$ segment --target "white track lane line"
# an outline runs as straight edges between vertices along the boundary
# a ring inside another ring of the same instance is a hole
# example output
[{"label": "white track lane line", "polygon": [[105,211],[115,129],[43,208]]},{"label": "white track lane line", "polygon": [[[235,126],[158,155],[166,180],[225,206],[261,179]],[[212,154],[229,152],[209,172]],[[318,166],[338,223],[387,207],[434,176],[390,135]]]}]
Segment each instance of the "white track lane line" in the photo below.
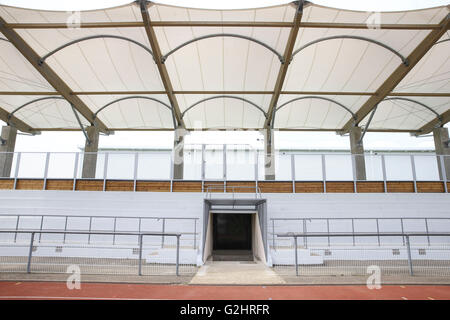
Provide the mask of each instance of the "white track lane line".
[{"label": "white track lane line", "polygon": [[135,298],[113,298],[91,297],[62,297],[42,296],[0,296],[0,300],[3,299],[45,299],[43,300],[52,299],[74,300],[171,300],[169,299],[151,299],[139,298],[133,299]]}]

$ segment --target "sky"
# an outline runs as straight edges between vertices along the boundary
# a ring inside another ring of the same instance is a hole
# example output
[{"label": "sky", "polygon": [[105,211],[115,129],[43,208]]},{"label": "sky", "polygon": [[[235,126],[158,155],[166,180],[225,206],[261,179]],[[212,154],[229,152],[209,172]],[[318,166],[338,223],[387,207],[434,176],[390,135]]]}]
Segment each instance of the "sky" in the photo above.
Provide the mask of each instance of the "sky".
[{"label": "sky", "polygon": [[[349,136],[340,136],[332,132],[276,132],[275,137],[276,149],[349,149]],[[16,141],[16,151],[45,151],[49,152],[62,151],[77,151],[84,146],[84,137],[82,132],[45,132],[40,135],[34,136],[19,134]],[[312,0],[315,4],[352,10],[371,11],[387,11],[410,10],[446,5],[450,4],[449,0]],[[100,148],[171,148],[173,144],[173,132],[117,132],[113,135],[100,137]],[[431,136],[416,138],[406,133],[367,133],[364,139],[364,145],[366,149],[400,150],[434,150],[434,144]],[[90,10],[116,6],[130,3],[130,0],[82,0],[72,1],[50,0],[0,0],[0,4],[37,9],[70,11],[83,10]],[[253,146],[261,146],[262,136],[256,132],[192,132],[184,141],[188,144],[249,144]],[[216,9],[229,9],[252,8],[286,3],[291,1],[269,0],[230,0],[222,1],[200,0],[161,0],[154,2],[190,7]]]}]

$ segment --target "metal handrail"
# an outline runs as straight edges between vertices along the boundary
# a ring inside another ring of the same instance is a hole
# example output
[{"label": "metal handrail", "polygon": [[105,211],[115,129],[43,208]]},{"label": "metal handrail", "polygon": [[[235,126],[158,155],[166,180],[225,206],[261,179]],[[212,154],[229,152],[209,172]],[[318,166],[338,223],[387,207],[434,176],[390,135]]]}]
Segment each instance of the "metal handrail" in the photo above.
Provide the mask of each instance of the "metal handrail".
[{"label": "metal handrail", "polygon": [[[376,234],[378,235],[378,242],[380,245],[380,238],[381,234],[380,232],[379,221],[388,220],[398,220],[403,233],[405,228],[404,223],[405,220],[415,220],[424,222],[425,224],[426,233],[432,235],[430,234],[434,233],[429,231],[429,220],[450,220],[450,218],[444,217],[335,217],[313,218],[297,218],[282,217],[278,218],[270,218],[272,225],[272,232],[267,231],[272,234],[272,244],[275,249],[275,221],[302,221],[303,227],[303,234],[309,234],[307,231],[307,221],[311,222],[314,221],[325,221],[328,231],[324,233],[328,239],[330,244],[330,238],[329,234],[330,222],[336,220],[343,221],[341,220],[351,221],[352,230],[351,235],[353,238],[353,245],[355,245],[355,239],[356,235],[354,222],[360,220],[372,220],[376,222],[376,226],[377,230]],[[428,236],[428,244],[430,244],[430,239]],[[306,245],[307,248],[307,242]]]},{"label": "metal handrail", "polygon": [[21,229],[17,230],[11,229],[0,229],[0,233],[28,233],[51,234],[84,234],[107,235],[131,235],[164,236],[180,236],[183,234],[181,233],[152,232],[128,232],[120,231],[116,232],[112,231],[100,231],[102,230],[94,231],[76,230],[72,230],[40,229],[31,229],[25,230]]},{"label": "metal handrail", "polygon": [[277,237],[286,237],[294,239],[294,255],[296,275],[297,276],[299,275],[298,264],[298,237],[346,237],[355,236],[368,237],[391,236],[399,236],[404,237],[405,244],[407,249],[407,253],[409,272],[412,277],[414,274],[413,269],[413,265],[411,256],[411,252],[410,237],[415,236],[450,236],[450,233],[446,233],[438,232],[434,233],[412,232],[410,233],[400,232],[372,233],[353,233],[342,232],[338,233],[292,233],[276,234]]},{"label": "metal handrail", "polygon": [[372,237],[377,236],[420,236],[450,236],[450,232],[445,233],[441,232],[423,233],[425,232],[410,232],[406,233],[398,232],[386,232],[382,233],[366,232],[351,233],[347,232],[320,233],[293,233],[295,232],[290,233],[275,234],[278,237],[328,237],[326,236],[335,237],[339,237],[362,236]]},{"label": "metal handrail", "polygon": [[198,220],[201,218],[193,217],[172,217],[150,216],[118,216],[96,215],[90,216],[78,215],[57,215],[59,214],[51,215],[45,215],[37,214],[39,215],[27,214],[0,214],[0,217],[5,216],[15,216],[13,217],[19,216],[42,217],[42,216],[47,217],[66,217],[73,218],[71,217],[78,218],[110,218],[115,219],[113,218],[122,219],[162,219],[171,220],[169,219],[176,220]]},{"label": "metal handrail", "polygon": [[179,257],[180,241],[181,233],[150,232],[122,232],[100,231],[75,231],[53,230],[8,230],[0,229],[0,233],[14,233],[31,234],[27,264],[27,273],[31,273],[31,267],[33,248],[35,234],[77,234],[100,235],[134,235],[139,237],[139,254],[138,275],[141,276],[142,274],[142,258],[143,236],[171,236],[176,237],[176,275],[179,276]]},{"label": "metal handrail", "polygon": [[[162,229],[161,233],[165,233],[165,220],[181,220],[194,221],[194,232],[181,232],[180,234],[194,234],[193,245],[194,249],[197,249],[197,223],[200,218],[192,217],[157,217],[149,216],[151,217],[135,216],[108,216],[96,215],[92,216],[72,215],[43,215],[35,214],[37,215],[29,214],[1,214],[0,219],[3,217],[16,217],[17,219],[15,229],[10,230],[30,230],[28,229],[19,229],[19,222],[20,218],[24,217],[28,217],[40,219],[40,230],[42,230],[44,218],[65,218],[65,227],[64,231],[84,231],[82,230],[73,230],[67,229],[67,222],[69,218],[76,219],[89,219],[89,231],[95,232],[91,228],[92,223],[92,219],[109,219],[114,221],[114,229],[110,232],[116,232],[116,224],[117,220],[122,219],[131,219],[138,220],[139,230],[138,232],[141,232],[141,226],[142,220],[151,220],[162,221],[161,227]],[[161,247],[165,246],[164,245],[164,235],[161,241]],[[54,228],[49,230],[55,230]],[[113,243],[113,245],[115,241],[115,237]],[[100,231],[105,231],[103,230],[97,230]],[[16,241],[17,234],[15,238]]]},{"label": "metal handrail", "polygon": [[[213,185],[208,185],[206,189],[206,194],[205,198],[211,198],[212,194],[211,190],[223,190],[223,193],[231,193],[232,195],[233,200],[236,192],[235,193],[235,188],[240,189],[250,189],[255,190],[255,198],[262,198],[261,193],[260,187],[256,186],[255,187],[251,186],[228,186],[224,184],[211,184]],[[232,188],[232,192],[228,192],[228,189]]]}]

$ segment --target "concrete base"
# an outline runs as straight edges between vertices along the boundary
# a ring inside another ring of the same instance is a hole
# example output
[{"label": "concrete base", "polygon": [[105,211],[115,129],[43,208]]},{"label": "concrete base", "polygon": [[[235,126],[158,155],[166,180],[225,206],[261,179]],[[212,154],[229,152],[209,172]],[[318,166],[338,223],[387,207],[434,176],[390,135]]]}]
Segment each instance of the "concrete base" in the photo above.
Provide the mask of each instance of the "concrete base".
[{"label": "concrete base", "polygon": [[284,284],[286,283],[274,270],[266,266],[262,263],[256,262],[216,261],[207,261],[198,271],[189,284],[226,285],[261,285],[268,284],[266,285]]}]

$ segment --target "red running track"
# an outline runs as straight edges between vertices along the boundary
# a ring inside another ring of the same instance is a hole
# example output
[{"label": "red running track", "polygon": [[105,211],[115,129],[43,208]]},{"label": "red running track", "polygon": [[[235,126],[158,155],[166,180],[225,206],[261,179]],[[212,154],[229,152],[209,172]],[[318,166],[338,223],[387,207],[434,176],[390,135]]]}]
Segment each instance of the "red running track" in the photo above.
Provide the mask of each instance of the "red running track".
[{"label": "red running track", "polygon": [[64,282],[0,282],[0,299],[140,299],[172,299],[195,300],[265,300],[269,299],[296,300],[396,300],[450,300],[450,286],[414,285],[401,286],[397,285],[386,285],[379,289],[369,289],[365,286],[236,286],[211,286],[177,285],[124,284],[102,283],[81,283],[81,289],[69,290]]}]

